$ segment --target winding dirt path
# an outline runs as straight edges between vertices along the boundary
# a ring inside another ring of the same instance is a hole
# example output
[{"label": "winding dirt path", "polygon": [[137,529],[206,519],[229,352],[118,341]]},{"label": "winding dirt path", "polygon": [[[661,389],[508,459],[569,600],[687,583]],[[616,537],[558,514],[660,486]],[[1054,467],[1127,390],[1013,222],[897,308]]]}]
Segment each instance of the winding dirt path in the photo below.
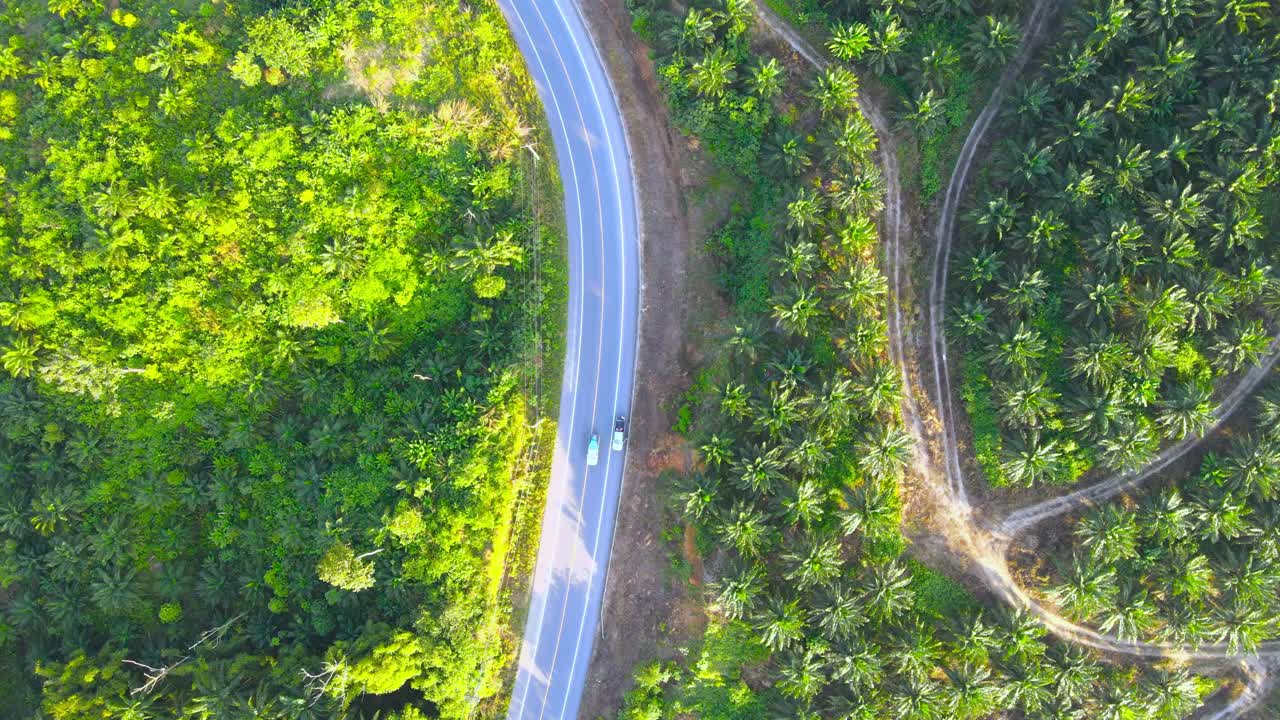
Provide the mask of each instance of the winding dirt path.
[{"label": "winding dirt path", "polygon": [[[1244,680],[1242,691],[1219,709],[1205,713],[1204,720],[1234,719],[1254,708],[1270,690],[1274,680],[1273,665],[1280,664],[1280,640],[1263,643],[1255,657],[1232,654],[1224,644],[1207,644],[1194,649],[1170,644],[1125,641],[1075,623],[1037,601],[1012,578],[1007,558],[1012,539],[1036,524],[1088,504],[1102,502],[1159,474],[1214,432],[1256,390],[1280,358],[1280,336],[1275,337],[1261,363],[1248,371],[1218,404],[1213,425],[1201,438],[1191,438],[1164,449],[1150,465],[1136,473],[1122,473],[1089,487],[1015,511],[989,529],[974,522],[956,438],[955,408],[949,373],[945,327],[947,280],[957,211],[979,151],[1011,85],[1017,80],[1042,40],[1050,19],[1064,6],[1064,0],[1038,0],[1026,21],[1021,50],[1005,69],[966,138],[945,192],[938,222],[927,306],[928,354],[933,370],[932,394],[917,385],[909,373],[902,307],[906,291],[902,197],[896,139],[879,107],[864,95],[859,95],[859,108],[879,135],[880,161],[885,182],[885,209],[880,223],[890,286],[888,321],[890,358],[899,366],[903,383],[903,415],[917,446],[915,466],[941,497],[942,525],[958,531],[951,539],[973,573],[1004,602],[1034,614],[1060,639],[1100,651],[1152,660],[1174,660],[1208,666],[1238,665]],[[791,27],[758,1],[753,3],[758,20],[815,68],[825,70],[830,62]],[[916,397],[931,397],[940,416],[940,443],[931,445]],[[940,444],[941,463],[928,456]]]}]

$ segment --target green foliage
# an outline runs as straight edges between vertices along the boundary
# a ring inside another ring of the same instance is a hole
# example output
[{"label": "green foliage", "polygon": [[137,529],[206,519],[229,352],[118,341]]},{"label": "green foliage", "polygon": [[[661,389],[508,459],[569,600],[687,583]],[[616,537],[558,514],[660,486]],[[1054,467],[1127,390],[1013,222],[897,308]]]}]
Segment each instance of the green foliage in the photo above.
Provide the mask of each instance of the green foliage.
[{"label": "green foliage", "polygon": [[940,619],[945,619],[970,616],[982,609],[977,600],[962,586],[950,578],[911,558],[908,563],[911,571],[912,590],[916,600],[916,609],[925,615]]},{"label": "green foliage", "polygon": [[338,588],[355,592],[371,588],[374,584],[374,566],[372,562],[356,555],[350,546],[342,542],[335,542],[319,560],[316,570],[321,580]]},{"label": "green foliage", "polygon": [[993,484],[1071,483],[1093,467],[1115,471],[1135,470],[1152,460],[1162,445],[1202,434],[1213,422],[1215,384],[1259,361],[1270,347],[1279,282],[1272,267],[1275,188],[1274,80],[1268,68],[1276,64],[1273,19],[1250,18],[1236,24],[1210,3],[1192,1],[1166,13],[1148,5],[1127,9],[1099,0],[1072,7],[1040,73],[1012,92],[986,176],[958,232],[966,245],[952,266],[960,337],[976,368],[966,367],[966,376],[990,379],[989,391],[970,380],[964,392],[973,420],[979,460]]},{"label": "green foliage", "polygon": [[[700,450],[699,468],[677,481],[673,502],[713,550],[707,566],[720,569],[709,589],[711,625],[704,646],[683,665],[648,663],[640,669],[621,718],[978,718],[1002,715],[1038,717],[1052,707],[1061,716],[1181,717],[1189,708],[1166,699],[1168,687],[1188,689],[1193,702],[1201,691],[1192,680],[1112,668],[1051,643],[1037,620],[1016,613],[991,619],[960,586],[936,572],[905,559],[898,485],[911,451],[909,438],[898,426],[899,374],[888,362],[883,314],[887,283],[875,264],[879,181],[871,161],[876,135],[853,107],[857,84],[839,67],[809,81],[781,73],[771,76],[769,98],[782,105],[807,95],[813,102],[784,111],[787,121],[772,123],[752,168],[733,167],[743,179],[731,217],[708,244],[721,263],[722,286],[733,306],[733,330],[700,373],[698,385],[710,389],[687,394],[687,434]],[[747,44],[730,30],[746,3],[729,0],[690,8],[657,1],[632,4],[654,41],[657,63],[671,74],[664,83],[677,116],[694,92],[704,108],[732,90],[698,79],[697,63],[733,57],[738,84],[744,68],[771,67],[771,58],[745,56]],[[911,27],[866,15],[871,45],[864,48],[857,30],[847,37],[849,54],[884,65],[880,72],[913,72],[901,56],[907,30],[929,39],[930,14],[921,6]],[[955,57],[936,60],[924,82],[964,86]],[[726,163],[714,140],[722,128],[692,127],[695,138],[721,164],[744,163],[745,155]],[[1043,389],[1028,388],[1021,418],[1047,414]],[[1026,333],[1052,333],[1061,321],[1049,305]],[[1017,340],[1024,360],[1044,351],[1049,341],[1034,336]],[[1071,664],[1084,666],[1089,681],[1068,686],[1058,680]],[[940,37],[950,24],[937,20]]]},{"label": "green foliage", "polygon": [[623,708],[618,717],[622,720],[673,720],[689,713],[710,720],[763,720],[766,716],[766,697],[750,688],[742,679],[744,669],[758,667],[768,659],[768,652],[755,638],[749,627],[742,623],[713,623],[707,628],[695,660],[688,669],[672,663],[649,662],[637,669],[632,690],[627,694]]},{"label": "green foliage", "polygon": [[1280,603],[1272,589],[1280,585],[1280,491],[1280,393],[1274,384],[1262,394],[1252,422],[1257,429],[1254,435],[1239,438],[1224,453],[1207,454],[1197,472],[1176,486],[1155,490],[1135,507],[1105,506],[1088,512],[1077,522],[1070,551],[1054,559],[1056,575],[1046,594],[1080,621],[1090,622],[1127,640],[1157,640],[1195,647],[1209,643],[1224,643],[1233,652],[1255,652],[1260,642],[1280,634]]},{"label": "green foliage", "polygon": [[966,354],[961,363],[963,376],[959,394],[964,401],[968,412],[969,425],[971,429],[974,455],[989,483],[996,487],[1007,486],[1009,482],[1000,463],[1002,440],[994,405],[991,398],[992,386],[981,360]]},{"label": "green foliage", "polygon": [[[512,659],[510,593],[503,585],[508,537],[538,518],[515,517],[515,492],[539,492],[524,474],[530,450],[530,402],[540,364],[534,314],[558,318],[564,290],[534,285],[531,266],[551,285],[564,278],[553,209],[537,201],[554,171],[522,151],[541,112],[497,4],[369,0],[281,3],[92,2],[19,0],[0,4],[0,412],[0,693],[27,717],[188,716],[286,718],[371,716],[359,693],[390,693],[405,718],[497,715],[502,677]],[[164,668],[185,658],[144,695],[145,666]]]}]

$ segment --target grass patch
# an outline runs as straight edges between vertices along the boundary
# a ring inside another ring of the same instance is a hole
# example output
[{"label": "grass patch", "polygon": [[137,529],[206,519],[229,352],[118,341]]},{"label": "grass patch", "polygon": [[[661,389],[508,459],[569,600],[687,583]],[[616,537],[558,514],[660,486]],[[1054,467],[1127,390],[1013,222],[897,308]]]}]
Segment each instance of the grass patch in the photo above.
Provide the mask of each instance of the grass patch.
[{"label": "grass patch", "polygon": [[924,614],[940,619],[959,617],[969,615],[982,609],[980,603],[959,583],[912,558],[907,561],[911,572],[911,588],[916,598],[915,609]]},{"label": "grass patch", "polygon": [[1000,456],[1003,444],[992,394],[992,384],[981,361],[970,353],[965,353],[961,364],[962,374],[960,393],[969,415],[975,456],[988,482],[995,487],[1008,487],[1009,481],[1000,464]]}]

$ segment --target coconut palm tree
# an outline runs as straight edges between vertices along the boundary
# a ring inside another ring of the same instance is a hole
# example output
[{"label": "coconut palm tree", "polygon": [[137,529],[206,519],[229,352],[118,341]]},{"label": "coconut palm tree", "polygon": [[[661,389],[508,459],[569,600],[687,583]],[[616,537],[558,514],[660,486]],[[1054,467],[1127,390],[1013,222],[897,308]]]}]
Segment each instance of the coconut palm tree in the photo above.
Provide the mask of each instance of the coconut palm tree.
[{"label": "coconut palm tree", "polygon": [[719,533],[725,538],[740,555],[749,558],[760,557],[772,543],[772,534],[764,514],[748,502],[739,500],[728,510],[719,515],[718,522]]},{"label": "coconut palm tree", "polygon": [[1112,562],[1131,559],[1137,557],[1139,531],[1136,515],[1114,505],[1107,505],[1085,515],[1076,525],[1075,534],[1078,543],[1094,560]]},{"label": "coconut palm tree", "polygon": [[1001,68],[1007,65],[1020,44],[1020,34],[1015,23],[1007,19],[988,14],[972,27],[967,48],[970,56],[974,58],[979,68]]},{"label": "coconut palm tree", "polygon": [[753,625],[759,634],[763,643],[774,652],[797,646],[802,639],[807,621],[805,612],[796,599],[788,601],[779,596],[775,595],[760,612],[755,615]]},{"label": "coconut palm tree", "polygon": [[833,642],[846,642],[852,639],[857,631],[867,623],[867,617],[856,593],[844,584],[839,582],[834,582],[829,585],[822,604],[814,611],[819,627],[824,637]]},{"label": "coconut palm tree", "polygon": [[839,543],[834,539],[822,540],[810,536],[794,551],[783,555],[782,559],[787,569],[786,578],[794,583],[797,588],[804,591],[826,583],[839,576],[841,568],[841,559]]},{"label": "coconut palm tree", "polygon": [[1212,389],[1207,384],[1193,381],[1178,384],[1167,397],[1160,402],[1157,423],[1165,437],[1172,440],[1180,440],[1191,435],[1200,436],[1212,426],[1215,420],[1214,412],[1216,407],[1212,400]]},{"label": "coconut palm tree", "polygon": [[828,49],[832,55],[845,62],[858,60],[871,46],[871,37],[869,29],[861,23],[842,23],[834,26],[827,44]]},{"label": "coconut palm tree", "polygon": [[1113,604],[1102,610],[1099,627],[1102,631],[1112,633],[1122,641],[1136,641],[1155,626],[1155,613],[1146,588],[1129,576],[1120,576]]}]

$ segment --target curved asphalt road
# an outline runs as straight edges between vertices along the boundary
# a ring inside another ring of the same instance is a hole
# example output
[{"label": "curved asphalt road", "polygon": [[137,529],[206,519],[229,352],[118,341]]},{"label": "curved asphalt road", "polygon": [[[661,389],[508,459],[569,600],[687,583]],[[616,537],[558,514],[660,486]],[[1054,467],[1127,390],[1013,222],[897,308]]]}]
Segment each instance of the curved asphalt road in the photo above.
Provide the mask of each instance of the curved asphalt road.
[{"label": "curved asphalt road", "polygon": [[[609,442],[615,415],[630,415],[637,338],[638,282],[637,217],[629,154],[615,95],[574,0],[499,0],[542,100],[552,134],[564,189],[570,285],[566,350],[557,439],[528,616],[508,718],[515,720],[575,720],[598,623],[624,463],[623,453],[610,451]],[[599,465],[586,467],[586,447],[592,432],[600,435]]]}]

